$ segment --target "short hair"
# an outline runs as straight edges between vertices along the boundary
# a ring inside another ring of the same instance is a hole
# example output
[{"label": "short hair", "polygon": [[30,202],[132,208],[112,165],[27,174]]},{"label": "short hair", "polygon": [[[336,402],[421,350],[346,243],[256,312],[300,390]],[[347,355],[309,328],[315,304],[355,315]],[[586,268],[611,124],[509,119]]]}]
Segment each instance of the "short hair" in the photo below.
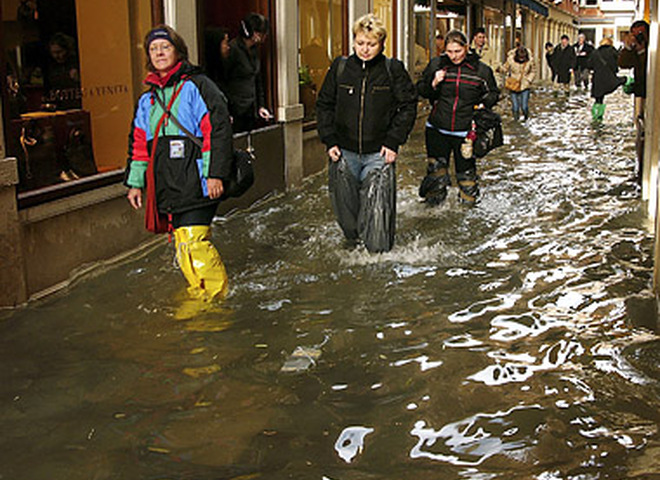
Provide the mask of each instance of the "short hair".
[{"label": "short hair", "polygon": [[358,18],[353,25],[352,32],[354,38],[359,33],[363,33],[368,36],[372,36],[376,38],[379,43],[383,44],[387,36],[387,31],[382,21],[375,15],[370,13]]},{"label": "short hair", "polygon": [[563,34],[560,38],[561,40],[566,39],[566,40],[570,40],[571,39],[567,36],[569,35]]},{"label": "short hair", "polygon": [[549,41],[545,43],[545,48],[551,47],[555,46],[550,42]]},{"label": "short hair", "polygon": [[451,43],[456,43],[464,47],[468,47],[468,40],[465,34],[458,30],[451,30],[447,35],[445,41],[447,45]]},{"label": "short hair", "polygon": [[638,21],[633,22],[631,26],[631,31],[633,28],[642,27],[643,27],[648,34],[649,26],[649,24],[644,20],[636,20]]},{"label": "short hair", "polygon": [[268,19],[264,15],[257,13],[248,13],[240,23],[240,27],[239,32],[241,37],[245,39],[251,38],[256,33],[267,34],[270,26]]},{"label": "short hair", "polygon": [[481,33],[486,34],[486,31],[484,27],[477,27],[474,31],[474,36]]},{"label": "short hair", "polygon": [[602,46],[604,45],[613,46],[613,41],[611,37],[603,37],[601,41],[600,40],[600,45]]},{"label": "short hair", "polygon": [[156,69],[153,65],[149,53],[149,45],[151,38],[151,33],[156,30],[165,30],[171,40],[177,54],[179,60],[188,61],[188,49],[184,40],[174,29],[167,25],[161,24],[150,30],[145,36],[143,44],[143,47],[147,56],[146,68],[150,71],[155,73]]}]

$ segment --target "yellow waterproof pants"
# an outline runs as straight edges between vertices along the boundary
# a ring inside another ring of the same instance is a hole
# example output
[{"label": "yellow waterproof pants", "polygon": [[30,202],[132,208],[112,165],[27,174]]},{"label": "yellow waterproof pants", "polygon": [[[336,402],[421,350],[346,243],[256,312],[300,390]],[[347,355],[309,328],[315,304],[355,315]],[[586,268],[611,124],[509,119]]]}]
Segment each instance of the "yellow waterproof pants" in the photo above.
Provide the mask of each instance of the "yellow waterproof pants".
[{"label": "yellow waterproof pants", "polygon": [[177,261],[182,272],[189,284],[188,291],[195,299],[210,300],[226,291],[228,281],[225,267],[218,252],[210,241],[210,227],[202,225],[181,227],[174,230],[177,253]]}]

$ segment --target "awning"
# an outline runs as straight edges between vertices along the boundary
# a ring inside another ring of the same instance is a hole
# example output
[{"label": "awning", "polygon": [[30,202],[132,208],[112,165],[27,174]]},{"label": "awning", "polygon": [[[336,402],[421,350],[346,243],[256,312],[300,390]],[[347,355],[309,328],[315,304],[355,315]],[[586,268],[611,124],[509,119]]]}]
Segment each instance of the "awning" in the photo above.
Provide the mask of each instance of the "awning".
[{"label": "awning", "polygon": [[548,8],[544,5],[534,0],[515,0],[515,3],[528,8],[533,11],[538,13],[543,16],[547,17],[549,13]]}]

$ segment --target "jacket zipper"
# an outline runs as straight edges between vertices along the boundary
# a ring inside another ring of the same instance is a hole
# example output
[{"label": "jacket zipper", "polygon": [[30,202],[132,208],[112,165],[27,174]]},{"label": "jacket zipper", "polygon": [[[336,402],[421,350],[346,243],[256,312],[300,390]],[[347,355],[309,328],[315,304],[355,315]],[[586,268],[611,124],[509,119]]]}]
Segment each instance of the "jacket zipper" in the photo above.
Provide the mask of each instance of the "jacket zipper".
[{"label": "jacket zipper", "polygon": [[358,126],[359,130],[358,134],[359,138],[359,144],[358,148],[359,150],[358,154],[362,154],[363,146],[363,126],[364,110],[364,106],[366,94],[366,86],[368,71],[366,68],[366,62],[362,61],[362,67],[364,75],[363,77],[362,84],[360,103],[360,107],[359,124]]}]

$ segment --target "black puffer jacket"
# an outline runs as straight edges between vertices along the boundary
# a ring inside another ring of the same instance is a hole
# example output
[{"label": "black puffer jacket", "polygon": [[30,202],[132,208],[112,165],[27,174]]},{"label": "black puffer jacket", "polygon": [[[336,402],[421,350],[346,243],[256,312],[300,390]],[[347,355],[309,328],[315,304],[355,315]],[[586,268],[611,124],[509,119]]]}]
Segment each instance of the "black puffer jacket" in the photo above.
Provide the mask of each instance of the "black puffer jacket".
[{"label": "black puffer jacket", "polygon": [[[346,59],[339,57],[331,65],[317,99],[317,125],[321,141],[329,148],[336,146],[362,154],[378,152],[384,145],[395,152],[406,141],[416,119],[417,97],[414,86],[402,62],[395,59],[391,59],[389,73],[385,56],[381,54],[366,63],[353,54]],[[339,76],[338,69],[343,61],[345,66]]]},{"label": "black puffer jacket", "polygon": [[[474,111],[474,107],[482,103],[487,107],[491,107],[496,104],[499,98],[499,90],[491,68],[479,60],[478,56],[473,53],[469,53],[461,64],[454,64],[445,53],[431,60],[417,84],[417,90],[422,97],[429,99],[433,106],[428,121],[437,128],[448,131],[467,131],[471,129]],[[437,88],[432,88],[432,82],[436,72],[442,69],[446,70],[445,80],[439,84]]]},{"label": "black puffer jacket", "polygon": [[225,92],[229,101],[229,108],[232,115],[244,116],[252,115],[256,118],[258,109],[265,106],[265,95],[261,75],[261,66],[256,47],[248,48],[242,38],[232,39],[229,57],[222,63],[225,75]]}]

